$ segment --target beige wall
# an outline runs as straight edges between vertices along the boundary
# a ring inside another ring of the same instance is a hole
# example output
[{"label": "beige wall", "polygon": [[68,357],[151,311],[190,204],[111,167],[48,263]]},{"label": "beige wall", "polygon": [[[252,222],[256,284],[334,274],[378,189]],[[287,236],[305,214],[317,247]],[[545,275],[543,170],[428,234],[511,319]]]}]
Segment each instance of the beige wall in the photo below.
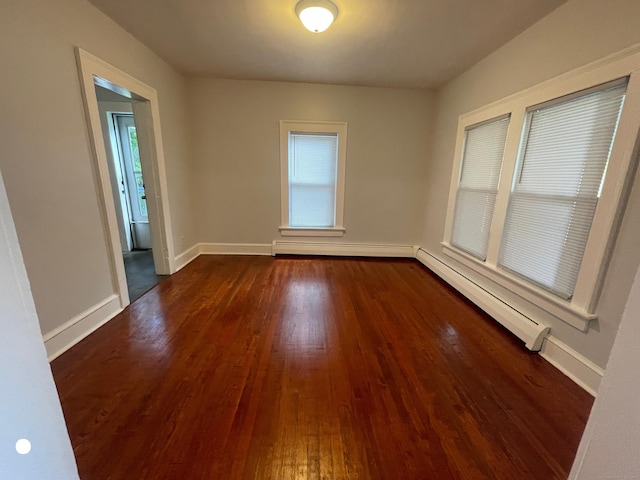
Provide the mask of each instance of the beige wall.
[{"label": "beige wall", "polygon": [[569,478],[571,480],[611,479],[622,480],[635,480],[640,478],[640,456],[638,456],[638,445],[640,441],[640,386],[637,371],[640,360],[640,321],[640,269],[638,269],[624,311],[619,332],[613,346],[608,366],[583,435]]},{"label": "beige wall", "polygon": [[336,241],[411,244],[418,240],[423,216],[425,160],[430,141],[428,135],[432,113],[432,95],[428,91],[246,81],[193,79],[189,81],[190,106],[194,143],[196,209],[199,227],[198,238],[203,242],[269,243],[279,238],[280,206],[279,120],[348,121],[348,142],[345,197],[345,237]]},{"label": "beige wall", "polygon": [[[446,85],[438,92],[436,120],[434,124],[434,143],[427,174],[427,209],[422,244],[430,252],[443,258],[440,244],[442,240],[458,117],[462,114],[634,44],[640,41],[640,2],[636,0],[572,0],[556,10],[510,42]],[[586,335],[561,322],[551,320],[552,334],[600,366],[605,367],[640,256],[640,185],[636,182],[622,225],[598,310],[599,320]]]},{"label": "beige wall", "polygon": [[[79,478],[61,407],[40,334],[36,312],[2,179],[0,174],[0,379],[2,391],[0,398],[0,469],[3,478],[34,480],[49,478],[73,480]],[[24,437],[31,442],[34,451],[25,457],[17,454],[14,449],[16,441]]]},{"label": "beige wall", "polygon": [[2,148],[0,162],[43,333],[47,333],[106,298],[113,292],[88,140],[88,136],[73,46],[79,46],[157,89],[159,98],[174,238],[177,251],[195,242],[189,191],[190,181],[187,160],[189,153],[186,102],[186,84],[183,78],[158,57],[84,0],[14,0],[0,4],[0,64],[3,72],[0,99],[0,144]]}]

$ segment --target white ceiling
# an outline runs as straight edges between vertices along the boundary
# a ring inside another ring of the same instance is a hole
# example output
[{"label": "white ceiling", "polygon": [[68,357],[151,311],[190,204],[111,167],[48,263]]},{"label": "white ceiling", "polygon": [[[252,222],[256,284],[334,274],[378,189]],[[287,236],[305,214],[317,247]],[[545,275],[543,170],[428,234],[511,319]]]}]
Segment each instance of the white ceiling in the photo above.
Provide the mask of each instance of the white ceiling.
[{"label": "white ceiling", "polygon": [[294,12],[296,0],[89,0],[181,72],[189,76],[396,87],[437,87],[464,71],[567,0],[333,0],[340,10],[333,25],[325,33],[315,34],[304,29]]}]

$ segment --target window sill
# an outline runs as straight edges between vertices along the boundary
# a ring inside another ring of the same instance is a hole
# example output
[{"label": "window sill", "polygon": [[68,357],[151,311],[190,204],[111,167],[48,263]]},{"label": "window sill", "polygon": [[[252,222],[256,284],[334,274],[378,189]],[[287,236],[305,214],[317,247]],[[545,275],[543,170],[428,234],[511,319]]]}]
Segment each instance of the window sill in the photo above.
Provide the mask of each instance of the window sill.
[{"label": "window sill", "polygon": [[484,264],[475,258],[457,249],[446,242],[441,242],[444,254],[501,286],[566,323],[582,331],[588,331],[590,321],[596,319],[596,315],[583,310],[560,298],[526,283],[518,278],[500,270]]},{"label": "window sill", "polygon": [[311,237],[342,237],[346,230],[342,227],[320,228],[307,228],[285,227],[280,227],[279,229],[282,236]]}]

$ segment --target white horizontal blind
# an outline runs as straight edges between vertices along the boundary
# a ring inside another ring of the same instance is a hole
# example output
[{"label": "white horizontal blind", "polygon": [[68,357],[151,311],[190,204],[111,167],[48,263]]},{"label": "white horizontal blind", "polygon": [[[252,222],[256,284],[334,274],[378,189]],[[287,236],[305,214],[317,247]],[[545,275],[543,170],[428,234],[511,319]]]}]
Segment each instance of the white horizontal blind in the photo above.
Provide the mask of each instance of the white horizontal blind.
[{"label": "white horizontal blind", "polygon": [[460,178],[456,197],[451,244],[482,260],[485,260],[493,215],[509,122],[509,116],[499,120],[473,127],[466,131],[463,158]]},{"label": "white horizontal blind", "polygon": [[335,227],[335,220],[336,186],[337,170],[337,135],[319,134],[289,133],[289,226],[294,227]]},{"label": "white horizontal blind", "polygon": [[569,299],[573,294],[605,173],[627,86],[621,85],[528,112],[528,133],[517,170],[506,219],[499,259],[500,266],[543,287],[562,298]]}]

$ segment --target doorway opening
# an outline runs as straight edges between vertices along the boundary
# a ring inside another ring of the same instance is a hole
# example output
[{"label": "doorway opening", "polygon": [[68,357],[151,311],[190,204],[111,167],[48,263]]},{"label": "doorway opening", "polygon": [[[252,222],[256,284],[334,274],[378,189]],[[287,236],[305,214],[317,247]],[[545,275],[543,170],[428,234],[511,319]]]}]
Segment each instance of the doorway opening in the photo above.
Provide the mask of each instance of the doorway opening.
[{"label": "doorway opening", "polygon": [[154,89],[83,50],[76,49],[95,163],[96,180],[98,184],[114,289],[123,308],[176,269],[167,196],[167,192],[157,95]]},{"label": "doorway opening", "polygon": [[95,88],[105,146],[109,165],[110,177],[116,212],[120,242],[124,264],[129,301],[133,302],[167,276],[157,274],[154,266],[153,253],[146,193],[136,125],[133,110],[133,100],[96,84]]},{"label": "doorway opening", "polygon": [[153,259],[153,248],[151,240],[146,194],[134,117],[133,114],[112,112],[107,112],[107,119],[114,128],[114,133],[111,137],[112,149],[118,157],[114,159],[117,174],[115,180],[119,189],[120,198],[116,205],[121,208],[124,222],[121,243],[126,242],[126,249],[123,248],[123,258],[130,301],[133,302],[164,279],[167,276],[156,274]]}]

